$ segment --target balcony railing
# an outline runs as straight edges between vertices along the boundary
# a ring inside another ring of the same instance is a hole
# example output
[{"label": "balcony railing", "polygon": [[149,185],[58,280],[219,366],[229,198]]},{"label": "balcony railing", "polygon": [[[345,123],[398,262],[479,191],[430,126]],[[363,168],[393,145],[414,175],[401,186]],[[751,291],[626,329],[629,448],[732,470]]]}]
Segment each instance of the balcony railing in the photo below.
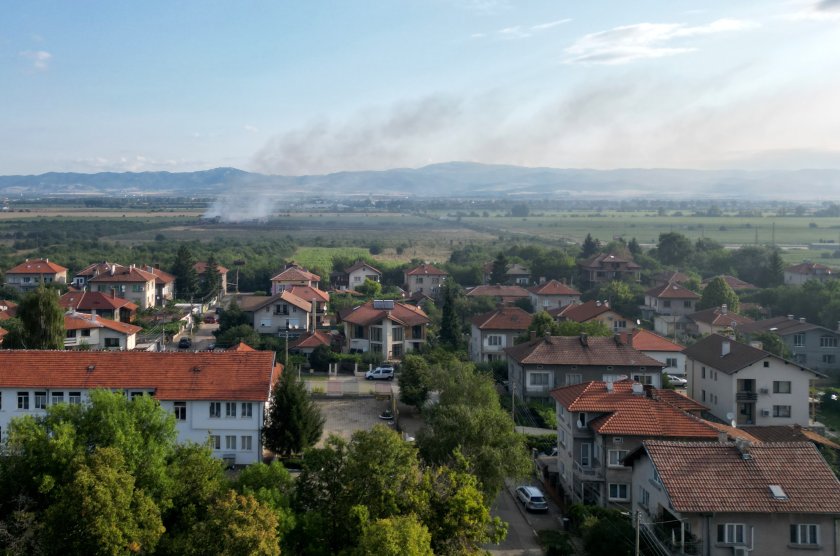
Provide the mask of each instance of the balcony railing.
[{"label": "balcony railing", "polygon": [[581,475],[588,477],[599,477],[601,474],[601,469],[598,461],[593,459],[592,461],[592,465],[588,467],[582,465],[577,461],[574,462],[574,468],[575,472]]},{"label": "balcony railing", "polygon": [[736,392],[736,401],[756,401],[759,395],[755,392]]}]

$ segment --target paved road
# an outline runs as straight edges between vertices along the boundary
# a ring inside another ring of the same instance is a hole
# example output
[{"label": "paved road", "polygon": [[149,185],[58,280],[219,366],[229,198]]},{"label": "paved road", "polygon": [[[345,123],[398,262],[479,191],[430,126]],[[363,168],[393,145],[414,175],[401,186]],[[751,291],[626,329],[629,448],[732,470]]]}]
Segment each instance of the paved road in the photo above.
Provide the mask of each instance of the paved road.
[{"label": "paved road", "polygon": [[515,498],[514,489],[519,484],[533,484],[538,487],[535,481],[524,481],[523,483],[509,484],[498,496],[491,509],[492,515],[497,516],[509,524],[507,538],[500,545],[486,546],[487,550],[495,556],[512,556],[516,555],[535,556],[544,554],[536,541],[536,531],[540,530],[551,529],[557,530],[561,528],[561,518],[559,510],[553,502],[549,501],[549,513],[534,513],[526,512],[520,502]]}]

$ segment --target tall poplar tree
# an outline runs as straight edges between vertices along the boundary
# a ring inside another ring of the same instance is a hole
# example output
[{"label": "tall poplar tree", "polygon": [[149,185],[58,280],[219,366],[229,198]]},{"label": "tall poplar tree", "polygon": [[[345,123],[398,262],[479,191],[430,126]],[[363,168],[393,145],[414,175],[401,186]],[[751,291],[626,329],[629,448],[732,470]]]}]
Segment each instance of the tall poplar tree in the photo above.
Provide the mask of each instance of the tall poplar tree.
[{"label": "tall poplar tree", "polygon": [[58,290],[45,287],[42,283],[36,290],[26,295],[18,307],[18,317],[22,326],[22,342],[27,349],[48,349],[59,350],[64,348],[65,329],[64,322],[64,312],[59,302]]},{"label": "tall poplar tree", "polygon": [[175,293],[177,298],[186,300],[199,294],[198,281],[197,273],[194,267],[195,261],[189,248],[186,244],[182,244],[178,249],[173,267],[172,272],[176,279],[175,284]]},{"label": "tall poplar tree", "polygon": [[445,285],[443,294],[444,298],[439,336],[440,342],[443,345],[454,350],[460,349],[462,342],[462,333],[460,320],[456,311],[455,304],[455,294],[451,285],[447,282]]}]

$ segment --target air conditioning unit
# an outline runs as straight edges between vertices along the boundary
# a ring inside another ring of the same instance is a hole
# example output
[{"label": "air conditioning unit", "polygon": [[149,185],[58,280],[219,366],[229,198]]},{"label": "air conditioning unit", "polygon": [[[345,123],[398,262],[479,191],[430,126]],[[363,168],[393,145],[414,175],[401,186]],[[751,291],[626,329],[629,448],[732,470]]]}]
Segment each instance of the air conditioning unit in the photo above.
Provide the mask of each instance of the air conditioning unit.
[{"label": "air conditioning unit", "polygon": [[745,547],[733,547],[732,552],[733,556],[748,556],[749,553],[747,548]]},{"label": "air conditioning unit", "polygon": [[761,413],[761,416],[765,417],[769,417],[770,415],[770,411],[766,409],[762,409],[760,413]]},{"label": "air conditioning unit", "polygon": [[760,388],[759,392],[762,394],[769,394],[769,389],[767,388]]}]

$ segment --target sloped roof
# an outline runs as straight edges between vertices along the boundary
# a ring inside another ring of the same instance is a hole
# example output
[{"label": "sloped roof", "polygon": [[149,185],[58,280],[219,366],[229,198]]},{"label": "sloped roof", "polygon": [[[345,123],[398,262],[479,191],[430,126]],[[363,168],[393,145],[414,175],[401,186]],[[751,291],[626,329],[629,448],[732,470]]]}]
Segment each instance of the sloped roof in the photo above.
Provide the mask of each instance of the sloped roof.
[{"label": "sloped roof", "polygon": [[484,296],[488,297],[511,298],[524,298],[529,297],[529,291],[519,286],[513,285],[480,285],[472,288],[467,291],[466,296],[473,297]]},{"label": "sloped roof", "polygon": [[657,281],[668,283],[684,283],[692,278],[688,275],[679,271],[662,271],[657,273],[652,277]]},{"label": "sloped roof", "polygon": [[242,352],[139,352],[0,350],[0,388],[27,388],[86,389],[93,388],[154,390],[156,398],[163,400],[228,400],[263,401],[268,399],[270,386],[279,374],[280,369],[274,367],[274,353],[270,351]]},{"label": "sloped roof", "polygon": [[106,261],[102,261],[91,264],[76,273],[75,276],[88,277],[92,277],[100,273],[109,272],[112,267],[120,267],[124,266],[116,263],[110,263]]},{"label": "sloped roof", "polygon": [[662,299],[689,299],[693,300],[700,299],[700,295],[692,291],[677,283],[670,283],[655,287],[650,289],[645,292],[646,295]]},{"label": "sloped roof", "polygon": [[834,334],[837,333],[825,327],[807,322],[803,322],[798,319],[785,316],[776,317],[753,322],[738,326],[738,331],[745,334],[750,334],[771,331],[781,336],[799,333],[817,329],[821,329]]},{"label": "sloped roof", "polygon": [[59,302],[63,308],[85,311],[94,310],[116,310],[123,308],[133,311],[138,309],[138,305],[126,299],[108,295],[102,292],[76,291],[66,293],[60,297]]},{"label": "sloped roof", "polygon": [[743,429],[712,421],[707,421],[708,424],[717,430],[726,434],[732,440],[737,440],[739,439],[751,442],[759,442],[759,440],[751,435]]},{"label": "sloped roof", "polygon": [[513,263],[506,270],[505,274],[511,276],[529,276],[531,272],[528,268],[518,263]]},{"label": "sloped roof", "polygon": [[288,290],[284,290],[272,296],[251,296],[243,297],[240,303],[240,307],[243,311],[252,312],[260,309],[268,305],[282,300],[299,308],[306,313],[310,312],[312,308],[311,302],[302,299]]},{"label": "sloped roof", "polygon": [[[199,275],[205,273],[207,269],[208,263],[204,261],[199,261],[194,264],[194,268]],[[217,264],[218,274],[226,274],[230,270],[222,265]]]},{"label": "sloped roof", "polygon": [[840,450],[840,444],[837,443],[811,430],[804,428],[799,425],[778,425],[774,426],[748,426],[744,428],[749,434],[762,442],[812,442],[826,446],[835,449]]},{"label": "sloped roof", "polygon": [[343,271],[348,274],[352,272],[366,267],[376,273],[382,275],[381,271],[374,267],[364,261],[358,261]]},{"label": "sloped roof", "polygon": [[325,345],[329,347],[331,344],[331,338],[329,334],[323,331],[316,330],[316,331],[303,334],[289,345],[290,348],[315,348],[321,345]]},{"label": "sloped roof", "polygon": [[152,273],[133,266],[126,267],[118,265],[113,265],[109,271],[101,273],[89,279],[89,283],[119,283],[132,282],[145,283],[151,281],[155,282],[157,277]]},{"label": "sloped roof", "polygon": [[[674,509],[680,512],[787,513],[799,513],[840,514],[840,483],[812,443],[765,443],[748,446],[749,459],[744,459],[734,443],[681,442],[649,440],[643,443],[643,448],[652,460]],[[779,485],[787,496],[785,500],[776,500],[770,490],[769,485]]]},{"label": "sloped roof", "polygon": [[522,364],[597,366],[643,366],[661,370],[664,364],[626,344],[609,337],[588,337],[584,339],[577,336],[547,336],[504,349],[507,355]]},{"label": "sloped roof", "polygon": [[84,329],[105,328],[122,334],[129,335],[135,334],[141,331],[141,327],[104,318],[97,315],[91,315],[83,313],[79,313],[69,312],[64,315],[65,330],[77,330]]},{"label": "sloped roof", "polygon": [[748,317],[737,314],[730,311],[724,311],[720,306],[706,309],[687,315],[688,318],[696,322],[700,322],[714,326],[722,326],[735,327],[754,322],[753,320]]},{"label": "sloped roof", "polygon": [[731,275],[721,275],[712,277],[704,279],[701,283],[701,287],[706,287],[715,277],[721,277],[732,290],[737,292],[739,291],[760,289],[756,286]]},{"label": "sloped roof", "polygon": [[418,276],[433,275],[444,276],[448,275],[448,273],[428,263],[424,263],[414,268],[404,272],[406,276]]},{"label": "sloped roof", "polygon": [[313,274],[298,266],[292,265],[282,271],[271,279],[272,282],[277,281],[313,281],[317,282],[320,281],[320,276]]},{"label": "sloped roof", "polygon": [[243,352],[254,352],[258,350],[256,350],[245,343],[240,341],[234,345],[226,349],[226,351]]},{"label": "sloped roof", "polygon": [[162,286],[170,283],[174,283],[176,279],[175,276],[158,268],[156,268],[153,266],[147,265],[143,267],[143,270],[152,274],[155,276],[155,283]]},{"label": "sloped roof", "polygon": [[553,313],[568,320],[582,323],[590,320],[602,314],[609,312],[615,312],[610,306],[607,301],[593,300],[578,304],[571,304],[561,308]]},{"label": "sloped roof", "polygon": [[518,307],[512,306],[504,306],[493,311],[472,317],[470,322],[481,330],[504,330],[523,331],[527,329],[533,319],[533,315]]},{"label": "sloped roof", "polygon": [[601,268],[607,264],[616,263],[625,264],[627,269],[640,269],[641,267],[632,258],[615,254],[609,254],[601,253],[593,256],[581,264],[587,268]]},{"label": "sloped roof", "polygon": [[646,329],[635,329],[630,337],[630,342],[635,349],[646,352],[651,351],[676,352],[682,352],[685,347]]},{"label": "sloped roof", "polygon": [[[766,351],[738,342],[717,334],[711,334],[684,350],[686,357],[704,364],[727,374],[733,374],[742,369],[768,358],[776,359],[804,372],[808,372],[820,377],[824,375],[793,362],[782,359]],[[729,351],[726,355],[722,355],[724,342],[729,343]]]},{"label": "sloped roof", "polygon": [[537,295],[545,296],[558,295],[572,295],[570,296],[580,295],[580,292],[556,280],[552,279],[544,283],[528,288],[528,291]]},{"label": "sloped roof", "polygon": [[810,262],[802,262],[802,263],[785,268],[785,272],[811,275],[812,274],[832,274],[833,270],[829,267],[823,264]]},{"label": "sloped roof", "polygon": [[302,299],[311,301],[316,298],[324,302],[329,302],[329,295],[325,292],[317,288],[310,286],[292,285],[287,287],[284,289]]},{"label": "sloped roof", "polygon": [[418,306],[395,302],[392,309],[380,309],[374,308],[374,301],[368,301],[362,305],[342,311],[339,315],[339,319],[353,324],[364,326],[380,321],[386,317],[405,326],[411,326],[423,324],[428,324],[430,320],[424,311]]},{"label": "sloped roof", "polygon": [[68,269],[46,259],[26,259],[25,261],[5,271],[5,274],[56,274],[66,272]]}]

